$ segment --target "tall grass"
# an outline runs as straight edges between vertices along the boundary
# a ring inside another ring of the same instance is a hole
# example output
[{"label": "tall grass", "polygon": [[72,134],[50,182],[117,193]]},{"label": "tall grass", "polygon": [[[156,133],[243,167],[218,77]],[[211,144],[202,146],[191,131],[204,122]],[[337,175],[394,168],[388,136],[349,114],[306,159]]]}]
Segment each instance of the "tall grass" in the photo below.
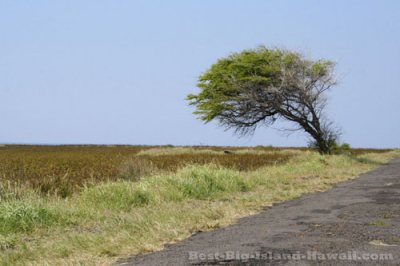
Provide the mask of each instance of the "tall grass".
[{"label": "tall grass", "polygon": [[50,226],[57,222],[60,217],[55,213],[49,210],[46,205],[42,205],[38,203],[31,204],[30,202],[22,201],[7,201],[0,204],[0,234],[6,234],[21,232],[31,232],[35,227]]}]

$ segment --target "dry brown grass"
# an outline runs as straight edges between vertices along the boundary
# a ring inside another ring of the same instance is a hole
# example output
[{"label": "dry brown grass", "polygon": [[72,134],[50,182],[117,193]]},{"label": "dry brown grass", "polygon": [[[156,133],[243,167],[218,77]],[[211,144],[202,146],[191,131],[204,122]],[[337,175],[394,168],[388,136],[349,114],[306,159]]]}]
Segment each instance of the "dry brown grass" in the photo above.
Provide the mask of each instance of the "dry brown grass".
[{"label": "dry brown grass", "polygon": [[[64,197],[71,196],[74,192],[79,191],[85,186],[92,185],[99,182],[122,179],[137,180],[144,176],[159,172],[173,172],[187,165],[194,164],[198,165],[213,164],[240,171],[254,170],[264,166],[278,164],[286,161],[306,148],[292,148],[256,147],[252,148],[244,147],[174,147],[166,146],[162,147],[140,146],[48,146],[2,145],[0,149],[0,183],[8,183],[8,187],[18,188],[25,187],[36,189],[42,194],[54,194]],[[370,152],[383,152],[387,150],[354,149],[349,153],[360,154]]]}]

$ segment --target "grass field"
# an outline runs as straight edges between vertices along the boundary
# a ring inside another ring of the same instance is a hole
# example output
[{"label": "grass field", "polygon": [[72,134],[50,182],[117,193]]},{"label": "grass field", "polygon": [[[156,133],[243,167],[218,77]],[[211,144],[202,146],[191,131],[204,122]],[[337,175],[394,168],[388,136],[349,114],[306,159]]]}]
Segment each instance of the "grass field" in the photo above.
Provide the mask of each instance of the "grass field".
[{"label": "grass field", "polygon": [[[193,147],[189,148],[177,147],[162,148],[158,147],[132,146],[29,146],[7,145],[0,148],[0,178],[3,182],[8,181],[9,185],[19,187],[23,186],[35,189],[43,194],[55,194],[66,197],[86,186],[102,181],[118,180],[122,178],[127,179],[137,179],[143,174],[147,175],[148,171],[157,172],[171,172],[190,164],[214,164],[238,170],[253,170],[266,165],[282,162],[288,159],[291,154],[266,147],[261,147],[257,149],[212,147]],[[227,149],[232,154],[224,154]]]},{"label": "grass field", "polygon": [[14,146],[0,146],[0,265],[38,264],[59,265],[67,264],[96,265],[113,263],[118,257],[161,249],[164,243],[182,239],[199,230],[207,230],[232,223],[238,218],[256,212],[263,206],[296,197],[304,193],[328,189],[333,184],[350,178],[376,167],[392,158],[400,155],[399,151],[358,149],[346,151],[336,155],[322,156],[308,149],[281,149],[269,147],[246,148],[224,147],[162,147],[128,146]]}]

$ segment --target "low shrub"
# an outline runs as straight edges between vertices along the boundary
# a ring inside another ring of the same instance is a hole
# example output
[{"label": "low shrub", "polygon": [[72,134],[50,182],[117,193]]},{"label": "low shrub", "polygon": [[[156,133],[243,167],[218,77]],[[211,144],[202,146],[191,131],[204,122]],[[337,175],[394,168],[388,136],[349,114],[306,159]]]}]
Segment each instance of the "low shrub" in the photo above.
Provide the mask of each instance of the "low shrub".
[{"label": "low shrub", "polygon": [[346,143],[342,143],[344,144],[335,144],[332,149],[332,153],[335,154],[351,154],[351,149],[350,144]]}]

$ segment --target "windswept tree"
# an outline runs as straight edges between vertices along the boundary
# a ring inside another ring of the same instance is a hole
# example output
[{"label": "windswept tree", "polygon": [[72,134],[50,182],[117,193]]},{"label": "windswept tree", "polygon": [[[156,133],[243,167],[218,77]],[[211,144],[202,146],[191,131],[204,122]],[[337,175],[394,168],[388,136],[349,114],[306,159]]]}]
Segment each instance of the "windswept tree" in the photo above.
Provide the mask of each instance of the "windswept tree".
[{"label": "windswept tree", "polygon": [[314,60],[306,59],[299,53],[276,48],[272,49],[262,46],[256,49],[243,51],[239,53],[234,53],[227,57],[220,59],[203,74],[199,78],[197,86],[201,89],[198,94],[190,94],[187,98],[191,104],[197,108],[195,112],[205,123],[216,120],[227,129],[234,129],[236,133],[243,135],[252,134],[259,125],[269,126],[280,119],[292,122],[293,128],[284,129],[289,131],[300,130],[309,134],[313,145],[322,153],[326,154],[330,152],[337,140],[339,132],[326,117],[324,112],[327,102],[325,93],[335,85],[336,81],[333,75],[334,63],[327,60]]}]

